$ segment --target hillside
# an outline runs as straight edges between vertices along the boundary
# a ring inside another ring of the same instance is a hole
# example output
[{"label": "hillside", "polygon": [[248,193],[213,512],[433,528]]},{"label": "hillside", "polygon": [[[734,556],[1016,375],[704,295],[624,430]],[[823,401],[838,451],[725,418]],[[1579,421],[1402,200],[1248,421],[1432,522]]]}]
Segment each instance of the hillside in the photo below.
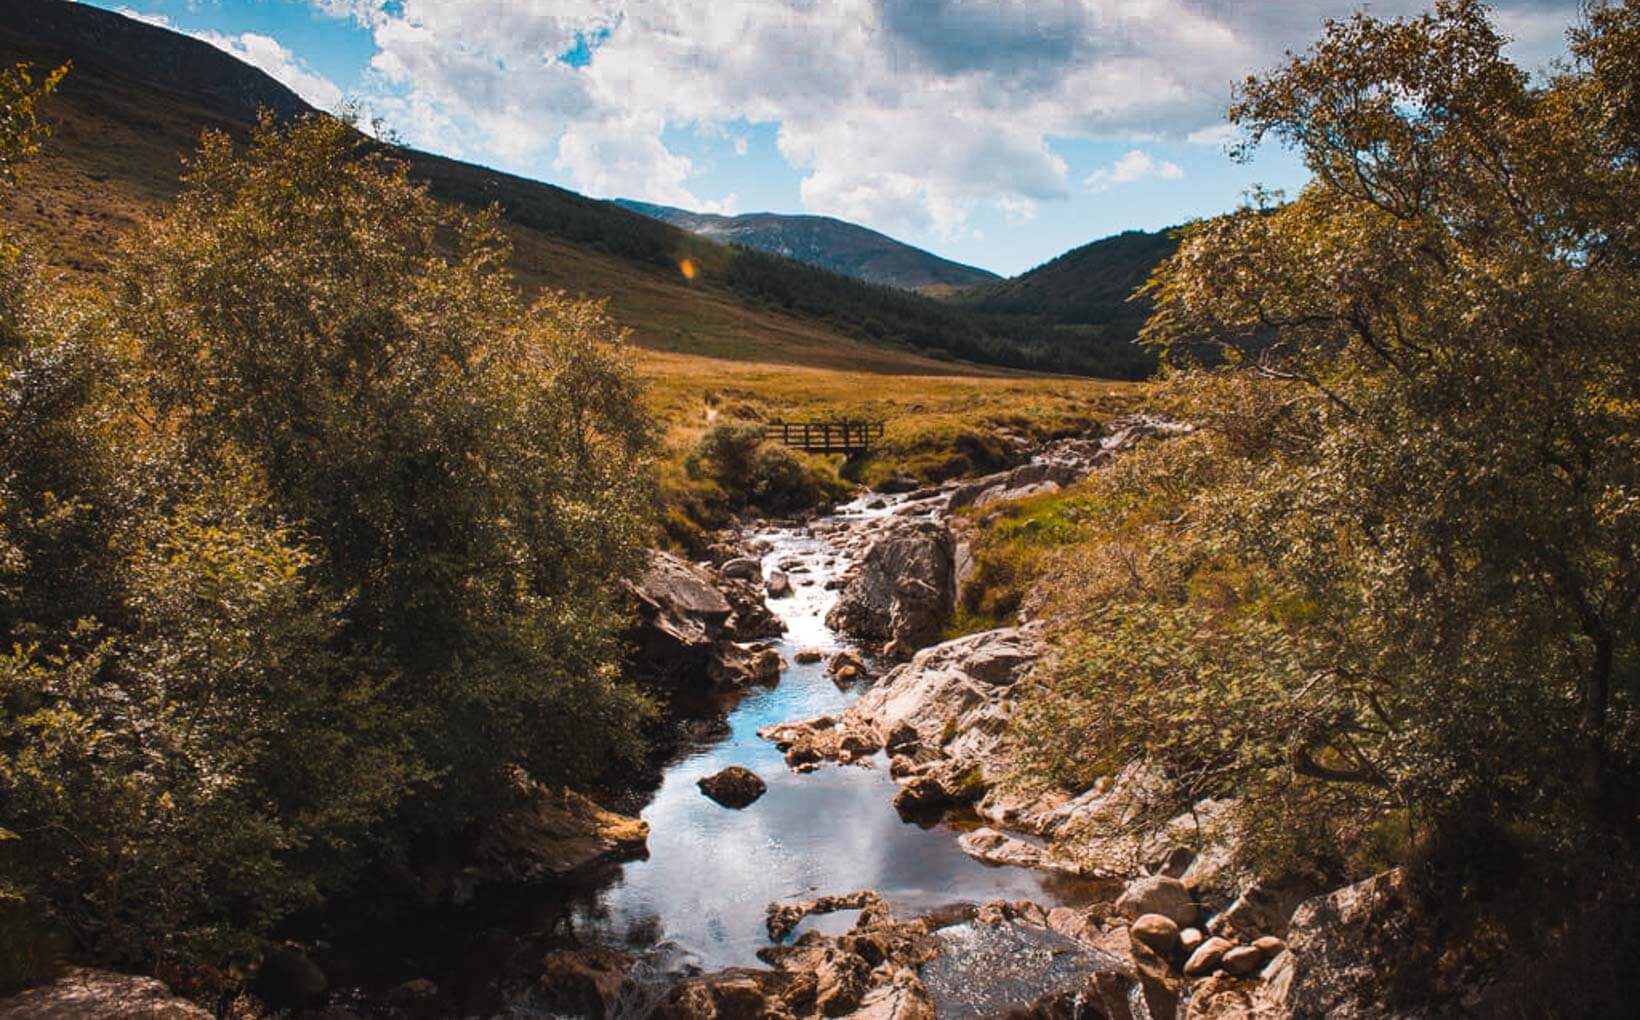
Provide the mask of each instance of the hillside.
[{"label": "hillside", "polygon": [[756,213],[728,216],[699,212],[618,198],[617,205],[711,239],[775,254],[871,283],[906,290],[937,293],[994,282],[1001,278],[989,271],[953,262],[859,225],[825,216]]},{"label": "hillside", "polygon": [[1130,299],[1136,289],[1144,283],[1157,265],[1176,250],[1177,242],[1167,232],[1130,231],[1081,246],[1019,276],[967,291],[953,301],[978,313],[1031,319],[1048,329],[1067,333],[1090,332],[1113,337],[1134,337],[1151,311],[1150,301]]},{"label": "hillside", "polygon": [[[938,373],[957,371],[954,361],[1128,379],[1148,375],[1151,363],[1121,336],[1065,332],[1028,319],[989,315],[803,265],[787,258],[723,245],[604,201],[467,163],[403,148],[395,151],[439,198],[471,207],[499,205],[516,247],[513,269],[527,290],[554,289],[609,299],[611,310],[646,348],[723,358],[765,360],[867,371]],[[181,164],[206,127],[244,136],[258,107],[288,116],[309,108],[274,79],[203,42],[93,7],[56,0],[0,0],[0,61],[52,66],[69,61],[74,69],[44,111],[58,130],[27,190],[0,205],[0,215],[32,232],[42,260],[83,283],[95,283],[107,269],[115,240],[176,195]]]}]

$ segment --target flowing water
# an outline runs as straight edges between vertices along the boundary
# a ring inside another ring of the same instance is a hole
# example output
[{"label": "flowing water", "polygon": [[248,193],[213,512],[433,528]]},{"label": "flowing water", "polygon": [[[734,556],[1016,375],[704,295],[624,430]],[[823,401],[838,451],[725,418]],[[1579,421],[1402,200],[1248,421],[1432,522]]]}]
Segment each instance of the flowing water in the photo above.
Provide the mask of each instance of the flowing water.
[{"label": "flowing water", "polygon": [[[870,888],[879,891],[903,917],[957,901],[1024,898],[1057,903],[1067,892],[1042,873],[983,864],[962,853],[948,825],[921,826],[903,821],[891,804],[896,788],[880,755],[871,768],[828,765],[808,774],[791,773],[777,748],[756,734],[761,726],[844,710],[860,692],[839,689],[820,664],[796,664],[798,650],[816,648],[827,656],[848,644],[825,625],[824,617],[838,596],[824,587],[843,565],[833,545],[801,528],[783,528],[756,535],[770,547],[763,557],[765,573],[786,566],[795,588],[792,597],[768,600],[788,630],[775,644],[790,666],[775,688],[754,691],[733,707],[726,739],[684,753],[667,768],[661,785],[641,815],[650,824],[649,859],[629,863],[576,917],[583,930],[598,929],[613,941],[666,940],[704,969],[756,964],[755,951],[769,943],[762,923],[769,902]],[[767,781],[768,793],[744,810],[726,809],[701,794],[696,781],[731,764],[749,768]],[[839,513],[855,516],[871,515],[854,503]]]},{"label": "flowing water", "polygon": [[[891,804],[896,788],[880,755],[871,767],[827,765],[805,775],[789,771],[778,749],[756,734],[765,725],[843,711],[862,691],[838,688],[821,663],[798,664],[794,656],[804,648],[830,654],[849,645],[823,622],[838,594],[824,587],[846,564],[821,532],[833,524],[892,512],[897,502],[873,499],[871,510],[858,502],[839,509],[838,519],[767,530],[748,537],[766,544],[764,572],[783,568],[793,581],[793,595],[768,602],[788,628],[775,645],[789,665],[775,687],[753,689],[730,707],[726,735],[684,749],[671,761],[640,815],[650,824],[647,858],[603,866],[565,886],[485,891],[470,909],[442,917],[416,919],[337,949],[340,985],[361,990],[350,1002],[364,1010],[395,984],[420,975],[433,979],[441,991],[425,1015],[532,1015],[527,991],[516,979],[547,944],[599,942],[636,954],[655,972],[671,973],[758,964],[756,951],[769,943],[763,920],[768,903],[870,888],[882,894],[900,916],[914,916],[951,903],[1028,898],[1048,905],[1086,900],[1086,890],[1073,881],[1025,869],[987,865],[965,855],[957,845],[957,821],[915,824],[902,820]],[[747,767],[767,781],[767,793],[744,810],[726,809],[701,793],[696,781],[731,764]],[[800,929],[839,931],[852,923],[852,913],[809,918]]]}]

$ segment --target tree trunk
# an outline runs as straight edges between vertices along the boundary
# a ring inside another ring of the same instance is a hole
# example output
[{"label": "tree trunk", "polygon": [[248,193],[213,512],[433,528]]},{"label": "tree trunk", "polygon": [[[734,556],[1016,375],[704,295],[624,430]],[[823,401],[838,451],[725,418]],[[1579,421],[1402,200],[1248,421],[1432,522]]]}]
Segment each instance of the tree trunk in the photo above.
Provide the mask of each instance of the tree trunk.
[{"label": "tree trunk", "polygon": [[1605,793],[1606,723],[1614,652],[1612,636],[1602,629],[1591,635],[1594,642],[1594,657],[1585,681],[1580,729],[1583,740],[1582,786],[1591,807],[1597,815],[1602,811]]}]

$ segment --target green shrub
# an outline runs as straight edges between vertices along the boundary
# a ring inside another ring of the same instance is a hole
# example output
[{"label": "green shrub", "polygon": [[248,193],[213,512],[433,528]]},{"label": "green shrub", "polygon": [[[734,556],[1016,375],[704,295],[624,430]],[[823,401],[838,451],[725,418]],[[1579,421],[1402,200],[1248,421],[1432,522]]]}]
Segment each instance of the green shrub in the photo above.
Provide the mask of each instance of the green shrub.
[{"label": "green shrub", "polygon": [[760,424],[727,419],[714,424],[698,441],[685,466],[694,477],[712,481],[736,509],[754,507],[765,512],[782,513],[808,509],[840,496],[848,490],[828,462],[764,440]]},{"label": "green shrub", "polygon": [[220,135],[207,135],[177,207],[124,254],[116,296],[105,306],[34,283],[15,248],[0,247],[0,824],[0,901],[27,905],[27,931],[0,914],[0,951],[9,970],[31,967],[37,931],[67,930],[81,955],[128,964],[210,964],[248,956],[280,918],[320,903],[374,862],[402,862],[420,836],[460,830],[487,808],[503,767],[517,764],[548,783],[587,782],[638,756],[649,704],[618,676],[625,611],[612,579],[637,568],[649,526],[651,432],[620,335],[598,306],[551,297],[526,308],[502,270],[507,250],[488,219],[453,215],[335,119],[311,117],[282,128],[265,119],[245,152]]}]

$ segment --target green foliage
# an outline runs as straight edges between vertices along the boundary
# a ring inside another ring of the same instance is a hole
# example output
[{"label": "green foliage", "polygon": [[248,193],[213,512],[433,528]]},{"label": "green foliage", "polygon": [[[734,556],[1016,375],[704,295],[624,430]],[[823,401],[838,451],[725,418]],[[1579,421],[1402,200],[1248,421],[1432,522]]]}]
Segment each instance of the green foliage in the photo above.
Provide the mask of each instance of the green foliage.
[{"label": "green foliage", "polygon": [[734,508],[755,507],[768,512],[787,512],[810,508],[839,497],[846,490],[831,465],[821,459],[798,453],[778,443],[764,441],[760,423],[724,419],[716,423],[700,437],[685,466],[692,476],[712,482]]},{"label": "green foliage", "polygon": [[37,109],[39,101],[49,95],[67,73],[67,66],[58,68],[36,83],[29,65],[18,64],[8,68],[0,68],[0,187],[9,188],[17,184],[27,163],[38,152],[40,144],[49,135],[49,127],[38,118]]},{"label": "green foliage", "polygon": [[[282,128],[265,119],[245,153],[217,134],[206,137],[177,208],[124,254],[117,295],[107,307],[57,299],[14,262],[0,268],[0,647],[0,823],[9,834],[1,895],[24,898],[35,919],[71,932],[81,953],[107,959],[217,961],[248,952],[278,919],[343,887],[369,862],[403,857],[419,833],[460,829],[484,809],[502,769],[517,764],[549,783],[586,781],[637,754],[648,702],[619,680],[617,577],[635,568],[647,524],[650,430],[620,335],[597,306],[551,297],[524,307],[500,268],[506,254],[489,219],[449,214],[395,164],[365,151],[348,125],[315,116]],[[28,946],[36,933],[14,930],[7,914],[0,941]]]},{"label": "green foliage", "polygon": [[[1246,855],[1267,868],[1337,869],[1385,856],[1385,839],[1425,839],[1467,818],[1532,832],[1540,852],[1585,850],[1590,839],[1623,840],[1633,818],[1640,629],[1640,359],[1634,214],[1640,198],[1632,55],[1640,38],[1640,4],[1599,5],[1574,40],[1575,64],[1539,89],[1505,59],[1483,6],[1460,0],[1416,20],[1385,22],[1362,16],[1330,25],[1322,42],[1272,75],[1247,82],[1232,113],[1254,142],[1268,135],[1296,145],[1316,179],[1293,203],[1259,205],[1191,228],[1147,289],[1158,306],[1145,335],[1178,366],[1161,397],[1202,428],[1093,482],[1084,503],[1093,539],[1068,558],[1057,582],[1060,664],[1026,709],[1031,766],[1073,784],[1139,760],[1160,771],[1151,822],[1202,796],[1237,796]],[[1216,368],[1192,367],[1205,346]]]}]

